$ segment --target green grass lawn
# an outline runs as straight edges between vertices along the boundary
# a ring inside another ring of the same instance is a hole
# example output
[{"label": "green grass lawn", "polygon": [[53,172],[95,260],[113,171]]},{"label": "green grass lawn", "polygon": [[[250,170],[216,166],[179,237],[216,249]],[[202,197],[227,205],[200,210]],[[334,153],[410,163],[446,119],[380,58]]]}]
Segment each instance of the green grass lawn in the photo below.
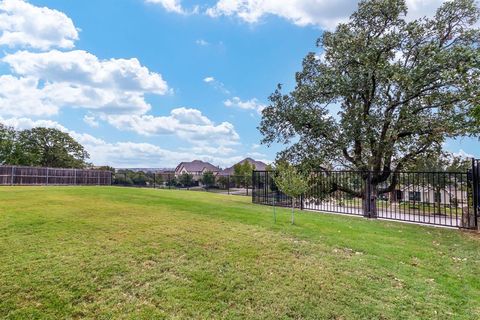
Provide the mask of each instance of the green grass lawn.
[{"label": "green grass lawn", "polygon": [[297,214],[295,227],[289,224],[289,211],[280,208],[277,224],[273,223],[272,208],[250,204],[251,198],[198,192],[100,187],[5,187],[0,189],[0,318],[15,319],[89,318],[102,319],[188,319],[289,319],[480,319],[480,236],[476,234],[452,230],[381,221],[371,221],[353,217],[302,212]]}]

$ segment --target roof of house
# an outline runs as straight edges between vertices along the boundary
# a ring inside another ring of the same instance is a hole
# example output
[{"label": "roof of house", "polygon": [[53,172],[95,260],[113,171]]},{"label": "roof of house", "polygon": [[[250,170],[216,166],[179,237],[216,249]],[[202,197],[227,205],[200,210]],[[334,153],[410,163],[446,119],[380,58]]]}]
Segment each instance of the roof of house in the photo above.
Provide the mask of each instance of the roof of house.
[{"label": "roof of house", "polygon": [[[243,160],[237,163],[237,164],[241,164],[242,163],[247,162],[254,165],[255,169],[261,171],[266,170],[267,164],[261,161],[257,161],[251,158],[247,158]],[[234,166],[225,169],[220,172],[220,175],[226,176],[229,175],[234,175]]]},{"label": "roof of house", "polygon": [[209,171],[216,172],[220,171],[220,168],[211,164],[210,163],[199,160],[193,160],[195,161],[187,162],[182,162],[176,167],[175,171],[177,171],[181,169],[181,167],[183,167],[189,172],[196,172]]}]

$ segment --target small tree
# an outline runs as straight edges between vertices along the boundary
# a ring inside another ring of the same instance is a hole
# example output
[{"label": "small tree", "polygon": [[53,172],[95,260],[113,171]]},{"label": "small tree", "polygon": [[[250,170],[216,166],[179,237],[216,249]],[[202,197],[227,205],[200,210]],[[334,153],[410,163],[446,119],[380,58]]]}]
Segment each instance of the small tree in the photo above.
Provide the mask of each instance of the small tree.
[{"label": "small tree", "polygon": [[252,173],[255,169],[255,165],[246,160],[238,164],[234,165],[234,175],[235,175],[234,179],[237,186],[241,186],[243,185],[247,190],[251,183]]},{"label": "small tree", "polygon": [[202,183],[207,190],[215,184],[215,177],[212,171],[207,171],[205,173],[204,171],[201,181]]},{"label": "small tree", "polygon": [[183,173],[183,174],[179,176],[178,181],[183,187],[190,187],[193,183],[193,177],[192,175],[187,173]]},{"label": "small tree", "polygon": [[281,162],[277,167],[276,173],[273,178],[279,190],[288,196],[292,197],[292,224],[294,224],[294,212],[295,204],[299,197],[303,194],[308,190],[308,184],[305,176],[298,171],[295,167],[291,165],[286,162]]},{"label": "small tree", "polygon": [[228,189],[230,181],[229,182],[229,177],[223,176],[221,176],[217,178],[217,182],[219,186],[223,189]]}]

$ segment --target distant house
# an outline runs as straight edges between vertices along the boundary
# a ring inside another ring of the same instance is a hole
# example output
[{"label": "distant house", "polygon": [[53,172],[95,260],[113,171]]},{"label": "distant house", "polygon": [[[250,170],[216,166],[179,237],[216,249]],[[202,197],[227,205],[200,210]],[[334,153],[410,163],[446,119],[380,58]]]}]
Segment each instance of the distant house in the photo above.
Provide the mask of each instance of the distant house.
[{"label": "distant house", "polygon": [[[247,162],[254,165],[255,169],[261,171],[266,170],[267,164],[261,161],[257,161],[251,158],[247,158],[237,163],[238,164],[242,164],[245,162]],[[235,174],[234,171],[234,166],[222,170],[219,174],[219,175],[224,176],[231,176]]]},{"label": "distant house", "polygon": [[430,204],[439,203],[443,205],[460,204],[467,202],[467,192],[463,190],[459,187],[449,186],[442,188],[437,189],[432,186],[428,185],[422,186],[415,186],[411,185],[409,186],[405,186],[397,190],[395,196],[397,201],[411,202],[428,203]]},{"label": "distant house", "polygon": [[198,160],[196,160],[189,162],[181,162],[175,169],[175,176],[179,176],[183,174],[189,174],[193,176],[193,179],[198,181],[203,175],[204,173],[209,171],[216,175],[222,170],[220,168],[209,163]]}]

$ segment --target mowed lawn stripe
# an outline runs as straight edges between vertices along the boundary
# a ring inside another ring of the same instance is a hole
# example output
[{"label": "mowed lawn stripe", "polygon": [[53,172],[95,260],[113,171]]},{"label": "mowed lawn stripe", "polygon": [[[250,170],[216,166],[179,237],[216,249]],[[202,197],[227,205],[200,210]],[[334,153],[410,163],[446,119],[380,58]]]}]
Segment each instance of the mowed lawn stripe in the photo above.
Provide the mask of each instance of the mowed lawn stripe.
[{"label": "mowed lawn stripe", "polygon": [[177,318],[322,319],[476,319],[480,317],[480,242],[478,235],[452,230],[381,221],[370,221],[353,217],[302,212],[297,213],[296,226],[289,225],[289,210],[278,209],[279,219],[275,225],[271,207],[253,205],[250,198],[197,192],[105,187],[7,187],[0,190],[0,316],[7,318],[105,318]]}]

